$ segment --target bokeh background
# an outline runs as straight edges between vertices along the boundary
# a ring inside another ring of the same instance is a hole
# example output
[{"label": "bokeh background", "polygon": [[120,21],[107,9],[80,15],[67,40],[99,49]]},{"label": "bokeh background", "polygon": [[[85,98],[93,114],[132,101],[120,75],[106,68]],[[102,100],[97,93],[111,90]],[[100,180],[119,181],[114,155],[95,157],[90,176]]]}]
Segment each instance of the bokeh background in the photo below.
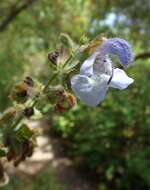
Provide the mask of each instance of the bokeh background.
[{"label": "bokeh background", "polygon": [[[36,77],[42,81],[47,78],[49,74],[48,69],[47,52],[55,48],[57,43],[59,34],[62,32],[68,33],[77,43],[84,34],[91,39],[97,35],[102,34],[108,37],[120,37],[129,41],[133,47],[135,57],[134,64],[126,71],[136,80],[126,91],[111,90],[105,101],[97,108],[89,108],[80,102],[73,110],[65,114],[49,116],[52,134],[63,143],[67,155],[73,162],[79,174],[83,172],[88,176],[92,176],[87,181],[93,184],[91,190],[127,190],[134,189],[139,190],[143,189],[148,190],[150,187],[150,97],[150,39],[150,1],[146,0],[60,0],[0,0],[0,110],[1,112],[11,104],[8,97],[13,84],[24,76],[29,75]],[[22,190],[26,189],[53,190],[77,190],[72,187],[67,187],[59,181],[52,171],[50,165],[38,173],[34,181],[32,181],[12,175],[10,184],[1,189],[13,190],[17,189]],[[84,190],[84,188],[80,187],[80,190]]]}]

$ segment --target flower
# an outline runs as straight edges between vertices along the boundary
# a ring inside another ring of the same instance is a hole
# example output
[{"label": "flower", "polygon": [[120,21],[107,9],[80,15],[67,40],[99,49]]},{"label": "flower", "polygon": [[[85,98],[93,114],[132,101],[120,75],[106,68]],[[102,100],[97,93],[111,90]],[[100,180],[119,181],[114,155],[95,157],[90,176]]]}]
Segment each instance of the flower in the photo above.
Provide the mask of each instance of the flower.
[{"label": "flower", "polygon": [[80,69],[80,73],[76,75],[71,78],[71,87],[75,94],[81,101],[90,106],[96,106],[102,101],[103,101],[106,95],[108,88],[111,87],[116,88],[121,90],[127,88],[134,80],[128,76],[122,69],[116,68],[115,69],[109,57],[109,54],[113,54],[118,56],[121,65],[125,67],[132,63],[133,58],[131,46],[125,40],[118,38],[113,38],[107,40],[103,42],[101,46],[97,48],[93,54],[86,60],[85,60]]},{"label": "flower", "polygon": [[97,50],[101,52],[102,56],[103,55],[113,54],[118,56],[120,61],[120,64],[125,67],[129,65],[128,64],[132,63],[133,59],[132,49],[129,43],[123,39],[117,38],[113,38],[111,39],[110,39],[106,41],[101,45],[103,46],[100,46]]},{"label": "flower", "polygon": [[72,108],[73,108],[76,103],[76,99],[75,98],[72,94],[65,91],[64,91],[58,96],[60,96],[58,101],[55,106],[55,112],[60,113],[66,112],[70,110]]}]

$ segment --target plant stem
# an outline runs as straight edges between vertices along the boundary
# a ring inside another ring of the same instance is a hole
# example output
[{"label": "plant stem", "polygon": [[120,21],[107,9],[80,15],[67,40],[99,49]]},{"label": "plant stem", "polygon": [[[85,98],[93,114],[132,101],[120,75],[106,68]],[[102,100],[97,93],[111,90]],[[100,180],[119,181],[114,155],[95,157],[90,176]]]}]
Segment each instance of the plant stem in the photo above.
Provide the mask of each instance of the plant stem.
[{"label": "plant stem", "polygon": [[73,54],[73,51],[71,54],[65,63],[64,62],[63,69],[68,63],[69,65],[71,61],[72,63],[77,56],[78,55],[78,51],[76,50]]},{"label": "plant stem", "polygon": [[52,81],[56,78],[57,74],[56,72],[48,81],[44,88],[43,87],[43,92],[47,92],[46,91]]},{"label": "plant stem", "polygon": [[22,115],[20,115],[16,120],[14,124],[11,126],[14,128],[20,123],[22,119]]},{"label": "plant stem", "polygon": [[[57,73],[55,73],[47,82],[45,86],[42,91],[45,92],[46,92],[46,91],[50,84],[55,78],[57,75]],[[23,118],[23,114],[22,114],[20,115],[19,115],[12,127],[14,128],[21,122]],[[32,103],[32,107],[33,107],[37,104],[39,99],[38,100],[38,96],[37,98],[33,99]]]},{"label": "plant stem", "polygon": [[[42,91],[44,93],[45,93],[52,81],[57,77],[58,73],[54,73],[52,76],[47,82],[45,86]],[[71,53],[71,54],[67,60],[62,67],[63,68],[68,64],[74,60],[78,54],[78,52],[73,52],[75,53]],[[15,122],[13,126],[14,128],[21,122],[23,118],[23,114],[19,115]],[[38,97],[34,98],[33,97],[32,106],[33,107],[38,103],[39,99]]]},{"label": "plant stem", "polygon": [[63,67],[63,68],[71,61],[74,56],[73,55],[72,53],[64,64]]}]

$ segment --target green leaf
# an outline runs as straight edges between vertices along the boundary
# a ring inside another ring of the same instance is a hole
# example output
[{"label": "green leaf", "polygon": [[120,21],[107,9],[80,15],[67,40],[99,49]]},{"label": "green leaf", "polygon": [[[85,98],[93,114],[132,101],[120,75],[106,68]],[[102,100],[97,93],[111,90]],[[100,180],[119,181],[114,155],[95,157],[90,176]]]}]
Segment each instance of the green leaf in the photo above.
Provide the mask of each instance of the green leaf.
[{"label": "green leaf", "polygon": [[6,156],[6,151],[4,149],[0,148],[0,157],[2,157]]},{"label": "green leaf", "polygon": [[22,125],[17,131],[16,138],[17,136],[17,140],[22,141],[30,139],[32,137],[33,133],[26,125]]},{"label": "green leaf", "polygon": [[111,180],[113,178],[114,172],[114,168],[115,170],[114,165],[111,165],[106,171],[106,176],[108,180]]},{"label": "green leaf", "polygon": [[12,122],[12,118],[13,120],[16,113],[16,110],[15,109],[10,107],[10,108],[6,110],[3,114],[0,114],[0,125],[8,125]]},{"label": "green leaf", "polygon": [[63,45],[67,48],[76,49],[76,44],[75,43],[68,34],[62,33],[61,33],[59,37],[60,40]]}]

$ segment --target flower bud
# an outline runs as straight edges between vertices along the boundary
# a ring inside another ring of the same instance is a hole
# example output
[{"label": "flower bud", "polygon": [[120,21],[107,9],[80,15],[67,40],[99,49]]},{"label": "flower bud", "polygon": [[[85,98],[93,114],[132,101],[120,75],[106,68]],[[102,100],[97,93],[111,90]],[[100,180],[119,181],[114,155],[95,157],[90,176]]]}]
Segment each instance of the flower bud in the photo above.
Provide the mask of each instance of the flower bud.
[{"label": "flower bud", "polygon": [[32,117],[30,116],[34,115],[34,111],[33,107],[28,107],[24,109],[23,112],[24,116],[28,117]]},{"label": "flower bud", "polygon": [[57,51],[53,51],[55,52],[49,52],[48,54],[48,58],[53,64],[57,64],[57,59],[59,55],[59,52]]},{"label": "flower bud", "polygon": [[61,33],[59,37],[59,38],[61,42],[64,46],[64,47],[68,48],[73,49],[77,46],[76,45],[69,35],[64,33]]},{"label": "flower bud", "polygon": [[27,76],[24,81],[24,83],[25,83],[29,86],[33,87],[34,86],[34,82],[32,78]]},{"label": "flower bud", "polygon": [[75,103],[76,105],[76,100],[74,96],[70,93],[64,92],[61,96],[59,100],[55,106],[54,111],[55,109],[55,112],[61,113],[69,111],[73,106],[74,108]]},{"label": "flower bud", "polygon": [[59,102],[57,101],[61,98],[60,97],[64,92],[64,90],[62,86],[60,85],[56,85],[58,86],[49,86],[49,88],[48,88],[46,93],[49,101],[52,103],[54,103]]},{"label": "flower bud", "polygon": [[11,93],[10,98],[18,103],[25,103],[29,97],[33,96],[35,93],[34,91],[36,90],[32,87],[34,87],[34,80],[33,82],[32,78],[28,77],[26,77],[24,81],[14,86],[14,87]]},{"label": "flower bud", "polygon": [[11,123],[14,118],[16,114],[16,110],[13,108],[11,107],[7,109],[4,113],[0,115],[0,125],[3,125],[1,126],[6,125],[6,126],[9,125],[9,123]]}]

